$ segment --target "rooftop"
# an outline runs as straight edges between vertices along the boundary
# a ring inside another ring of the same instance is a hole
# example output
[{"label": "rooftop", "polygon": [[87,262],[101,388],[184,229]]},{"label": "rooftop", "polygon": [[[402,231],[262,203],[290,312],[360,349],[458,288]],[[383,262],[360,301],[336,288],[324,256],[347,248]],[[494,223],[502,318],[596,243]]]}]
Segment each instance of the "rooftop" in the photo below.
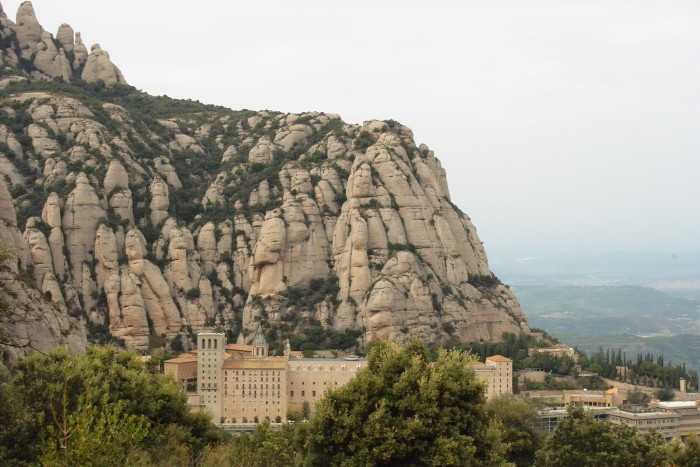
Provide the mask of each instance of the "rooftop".
[{"label": "rooftop", "polygon": [[252,343],[252,346],[257,347],[267,346],[268,345],[266,340],[264,336],[261,324],[259,324],[259,326]]},{"label": "rooftop", "polygon": [[233,344],[227,344],[226,346],[226,350],[235,351],[252,352],[253,348],[253,347],[249,345]]},{"label": "rooftop", "polygon": [[512,362],[512,360],[506,357],[499,355],[495,355],[493,356],[487,357],[486,360],[489,360],[497,362]]},{"label": "rooftop", "polygon": [[672,409],[681,408],[696,408],[697,406],[696,401],[669,401],[667,402],[659,402],[657,405],[662,408]]}]

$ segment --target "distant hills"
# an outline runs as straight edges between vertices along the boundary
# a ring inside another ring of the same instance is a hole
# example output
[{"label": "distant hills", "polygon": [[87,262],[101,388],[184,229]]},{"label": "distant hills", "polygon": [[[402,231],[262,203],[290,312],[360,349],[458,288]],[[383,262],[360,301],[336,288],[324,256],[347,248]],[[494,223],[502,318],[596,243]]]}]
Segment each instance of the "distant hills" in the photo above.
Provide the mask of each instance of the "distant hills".
[{"label": "distant hills", "polygon": [[513,290],[521,303],[530,320],[532,326],[544,329],[555,335],[564,334],[607,334],[672,335],[687,333],[700,333],[700,300],[672,295],[650,287],[628,286],[614,287],[604,286],[583,287],[579,286],[551,287],[515,286]]},{"label": "distant hills", "polygon": [[573,346],[589,354],[596,352],[601,348],[614,350],[621,349],[628,359],[635,360],[638,353],[644,354],[649,353],[653,354],[655,358],[663,353],[665,362],[679,363],[684,361],[688,368],[698,371],[700,370],[700,335],[692,334],[686,334],[671,336],[640,337],[635,335],[606,334],[592,335],[576,335],[562,334],[557,336],[560,340],[568,345]]},{"label": "distant hills", "polygon": [[700,370],[700,300],[695,289],[674,289],[667,292],[648,287],[634,286],[570,286],[554,287],[532,286],[513,286],[513,290],[529,317],[531,326],[544,329],[568,345],[575,346],[589,354],[600,349],[620,349],[633,359],[640,353],[664,354],[666,361],[685,362],[691,369]]}]

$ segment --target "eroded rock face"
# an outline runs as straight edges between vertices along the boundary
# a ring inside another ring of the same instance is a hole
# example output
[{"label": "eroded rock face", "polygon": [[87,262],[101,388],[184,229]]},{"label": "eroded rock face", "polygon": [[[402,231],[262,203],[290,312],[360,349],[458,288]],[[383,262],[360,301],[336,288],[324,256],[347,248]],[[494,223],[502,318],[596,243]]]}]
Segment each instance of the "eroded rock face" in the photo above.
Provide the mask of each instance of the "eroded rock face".
[{"label": "eroded rock face", "polygon": [[[290,114],[215,109],[180,115],[175,107],[167,119],[141,121],[125,107],[109,102],[98,103],[50,91],[19,92],[0,101],[0,114],[8,118],[0,129],[0,237],[18,253],[9,273],[31,266],[45,302],[79,333],[83,323],[109,326],[110,332],[131,347],[142,349],[165,336],[168,345],[178,336],[187,347],[190,334],[217,325],[245,337],[262,323],[288,334],[301,333],[309,323],[320,324],[330,332],[362,331],[359,345],[377,339],[402,340],[411,335],[437,342],[448,338],[498,340],[503,332],[528,331],[527,320],[511,291],[492,276],[481,242],[469,218],[452,204],[443,167],[428,146],[416,146],[411,130],[393,121],[367,121],[363,126],[344,124],[337,115],[316,113]],[[64,23],[54,39],[39,26],[30,5],[21,7],[21,27],[0,16],[0,36],[2,64],[25,80],[68,79],[79,69],[87,82],[104,81],[109,87],[125,81],[106,53],[95,45],[89,57],[80,35]],[[15,46],[22,44],[27,57],[18,58]],[[60,332],[72,333],[59,323]],[[18,27],[16,44],[11,34]]]},{"label": "eroded rock face", "polygon": [[69,25],[64,23],[59,26],[56,36],[56,38],[62,46],[66,52],[72,52],[74,48],[74,29]]},{"label": "eroded rock face", "polygon": [[252,282],[251,295],[260,295],[280,292],[286,289],[282,259],[282,253],[286,245],[286,229],[283,219],[272,215],[266,219],[262,226],[257,244],[253,253],[252,270]]},{"label": "eroded rock face", "polygon": [[83,44],[80,32],[76,32],[75,35],[74,56],[73,69],[76,70],[80,69],[81,66],[86,63],[88,56],[88,52],[87,47]]},{"label": "eroded rock face", "polygon": [[118,259],[117,239],[112,229],[102,223],[97,230],[94,250],[97,263],[96,267],[97,281],[97,286],[100,290],[103,288],[105,280],[110,276],[113,271],[117,270],[119,266]]},{"label": "eroded rock face", "polygon": [[29,58],[36,50],[37,45],[42,41],[41,37],[43,30],[37,19],[31,2],[25,1],[20,6],[17,13],[16,22],[16,31],[17,39],[20,45],[21,53],[24,58]]},{"label": "eroded rock face", "polygon": [[277,149],[278,145],[272,142],[267,136],[262,136],[258,142],[250,151],[248,159],[250,163],[269,163],[273,161],[274,157],[274,151]]},{"label": "eroded rock face", "polygon": [[127,84],[121,72],[111,61],[108,53],[100,48],[99,44],[93,44],[91,51],[87,58],[81,77],[85,81],[89,83],[93,82],[102,81],[108,86],[112,86],[118,84]]},{"label": "eroded rock face", "polygon": [[[76,179],[76,188],[67,196],[62,222],[62,226],[65,233],[66,244],[73,269],[73,278],[83,278],[82,272],[83,262],[91,263],[93,258],[95,240],[98,223],[101,218],[106,217],[106,213],[100,204],[100,200],[85,174],[81,172]],[[82,285],[78,285],[78,290],[82,290]]]},{"label": "eroded rock face", "polygon": [[0,218],[4,219],[12,226],[16,226],[17,224],[16,212],[14,208],[13,201],[3,177],[0,177]]},{"label": "eroded rock face", "polygon": [[160,157],[155,159],[155,167],[158,172],[166,181],[171,187],[178,188],[182,188],[182,184],[175,170],[166,157]]},{"label": "eroded rock face", "polygon": [[157,225],[168,217],[169,197],[169,190],[167,185],[161,178],[156,176],[153,180],[150,186],[151,198],[150,206],[151,212],[151,221],[153,225]]},{"label": "eroded rock face", "polygon": [[129,189],[129,183],[128,174],[122,164],[117,160],[112,160],[109,165],[103,184],[105,192],[110,193],[116,189]]}]

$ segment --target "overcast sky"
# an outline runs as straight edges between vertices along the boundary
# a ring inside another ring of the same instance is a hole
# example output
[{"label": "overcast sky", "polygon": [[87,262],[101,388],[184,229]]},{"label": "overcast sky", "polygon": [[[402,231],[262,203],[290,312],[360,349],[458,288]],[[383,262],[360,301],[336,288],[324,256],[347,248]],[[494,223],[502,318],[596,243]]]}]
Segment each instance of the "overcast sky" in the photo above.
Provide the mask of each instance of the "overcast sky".
[{"label": "overcast sky", "polygon": [[[233,108],[266,109],[296,113],[311,110],[339,113],[346,122],[358,123],[371,119],[395,119],[412,128],[417,141],[431,147],[446,168],[453,201],[471,216],[490,255],[513,251],[525,255],[542,250],[653,247],[673,251],[700,248],[700,2],[673,0],[500,1],[334,0],[200,1],[160,0],[35,0],[33,4],[41,25],[53,34],[64,21],[80,32],[88,48],[96,42],[107,50],[130,84],[152,94],[194,99]],[[13,21],[20,1],[2,1],[5,11]]]}]

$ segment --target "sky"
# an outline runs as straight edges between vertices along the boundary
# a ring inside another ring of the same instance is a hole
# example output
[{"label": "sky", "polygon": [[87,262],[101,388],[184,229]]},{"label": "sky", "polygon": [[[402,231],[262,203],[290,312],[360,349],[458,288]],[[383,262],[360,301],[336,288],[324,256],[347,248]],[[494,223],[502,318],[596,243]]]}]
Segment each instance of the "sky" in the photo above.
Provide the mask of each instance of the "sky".
[{"label": "sky", "polygon": [[[452,200],[472,218],[489,256],[512,254],[524,256],[566,250],[586,251],[655,249],[674,252],[700,248],[700,1],[592,0],[583,1],[495,0],[364,0],[168,1],[34,0],[33,5],[40,23],[53,35],[64,21],[80,32],[88,50],[94,42],[107,50],[130,84],[148,93],[223,105],[234,109],[275,110],[286,112],[321,111],[340,114],[346,122],[357,123],[372,119],[394,119],[412,128],[418,144],[426,143],[446,167]],[[13,21],[20,2],[3,0],[2,6]]]}]

